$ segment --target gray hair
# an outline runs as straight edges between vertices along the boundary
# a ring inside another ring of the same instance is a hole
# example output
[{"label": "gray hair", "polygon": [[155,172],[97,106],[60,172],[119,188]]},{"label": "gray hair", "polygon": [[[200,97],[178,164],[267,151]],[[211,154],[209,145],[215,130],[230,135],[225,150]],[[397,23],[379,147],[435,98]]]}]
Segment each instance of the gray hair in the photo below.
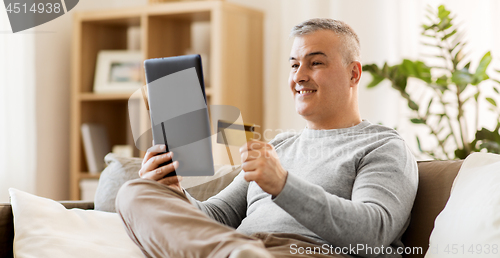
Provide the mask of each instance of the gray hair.
[{"label": "gray hair", "polygon": [[351,27],[346,23],[342,21],[326,18],[313,18],[305,21],[297,25],[292,29],[290,33],[290,37],[298,37],[312,33],[319,30],[329,30],[335,32],[341,39],[341,50],[344,67],[348,65],[353,61],[360,61],[360,46],[359,39],[357,35]]}]

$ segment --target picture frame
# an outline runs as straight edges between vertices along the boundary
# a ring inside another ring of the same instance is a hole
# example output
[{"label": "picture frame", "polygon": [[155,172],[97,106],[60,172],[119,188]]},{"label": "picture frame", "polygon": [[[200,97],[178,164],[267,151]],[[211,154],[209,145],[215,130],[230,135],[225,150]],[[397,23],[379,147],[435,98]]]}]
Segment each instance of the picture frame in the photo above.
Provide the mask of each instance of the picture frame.
[{"label": "picture frame", "polygon": [[96,93],[131,93],[138,89],[143,85],[142,79],[142,63],[143,59],[141,51],[119,50],[101,50],[98,54],[95,74],[93,91]]}]

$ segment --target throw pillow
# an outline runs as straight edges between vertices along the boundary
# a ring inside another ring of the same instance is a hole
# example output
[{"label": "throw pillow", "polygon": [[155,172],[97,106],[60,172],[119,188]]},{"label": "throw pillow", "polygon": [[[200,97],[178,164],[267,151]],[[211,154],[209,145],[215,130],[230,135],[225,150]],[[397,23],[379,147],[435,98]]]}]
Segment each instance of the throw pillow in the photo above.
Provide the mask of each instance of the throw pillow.
[{"label": "throw pillow", "polygon": [[500,155],[485,153],[473,153],[466,158],[452,186],[450,197],[445,207],[437,217],[430,238],[430,245],[425,258],[444,257],[499,257],[500,251]]},{"label": "throw pillow", "polygon": [[28,257],[91,257],[95,258],[102,257],[143,257],[142,252],[128,236],[118,214],[91,210],[67,209],[61,204],[55,201],[37,196],[11,188],[9,191],[11,198],[15,232],[13,248],[15,257],[19,258]]},{"label": "throw pillow", "polygon": [[[105,157],[105,161],[107,166],[101,174],[96,192],[94,201],[95,205],[95,210],[113,212],[115,212],[115,201],[118,190],[123,184],[129,180],[139,178],[138,173],[141,167],[142,159],[138,158],[131,158],[123,157],[109,152]],[[181,184],[191,196],[198,200],[203,201],[216,194],[227,186],[241,170],[240,166],[234,167],[227,165],[217,165],[213,168],[215,172],[214,176],[188,177],[183,177]]]},{"label": "throw pillow", "polygon": [[105,156],[106,167],[102,172],[100,176],[94,199],[95,210],[111,212],[115,212],[115,203],[116,195],[120,187],[126,182],[133,179],[139,178],[138,171],[140,171],[142,159],[138,158],[128,158],[117,155],[113,153],[110,153]]}]

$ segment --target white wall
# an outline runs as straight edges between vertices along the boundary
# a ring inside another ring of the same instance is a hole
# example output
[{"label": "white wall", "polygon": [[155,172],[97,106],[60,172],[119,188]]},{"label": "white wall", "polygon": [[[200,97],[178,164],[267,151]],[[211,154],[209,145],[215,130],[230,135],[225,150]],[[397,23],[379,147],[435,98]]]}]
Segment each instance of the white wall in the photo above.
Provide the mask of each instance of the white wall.
[{"label": "white wall", "polygon": [[36,151],[35,94],[35,83],[33,74],[35,70],[34,59],[34,33],[18,33],[13,35],[8,16],[4,5],[0,5],[0,202],[9,202],[8,188],[14,188],[33,193],[34,189],[34,177],[36,170]]}]

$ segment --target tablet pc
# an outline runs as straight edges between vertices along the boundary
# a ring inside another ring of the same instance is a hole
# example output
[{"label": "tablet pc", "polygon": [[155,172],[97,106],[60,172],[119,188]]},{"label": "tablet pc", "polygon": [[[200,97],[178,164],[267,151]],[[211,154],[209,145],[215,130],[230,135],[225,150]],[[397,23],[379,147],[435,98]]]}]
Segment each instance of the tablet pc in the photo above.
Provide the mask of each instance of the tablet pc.
[{"label": "tablet pc", "polygon": [[[150,59],[144,62],[145,68],[151,124],[154,144],[165,144],[167,148],[166,152],[170,151],[174,153],[173,161],[179,161],[179,166],[174,173],[167,175],[196,176],[209,176],[214,175],[214,170],[211,141],[211,133],[204,84],[201,60],[200,55],[187,55],[166,58]],[[172,162],[171,161],[160,165],[161,166]]]}]

